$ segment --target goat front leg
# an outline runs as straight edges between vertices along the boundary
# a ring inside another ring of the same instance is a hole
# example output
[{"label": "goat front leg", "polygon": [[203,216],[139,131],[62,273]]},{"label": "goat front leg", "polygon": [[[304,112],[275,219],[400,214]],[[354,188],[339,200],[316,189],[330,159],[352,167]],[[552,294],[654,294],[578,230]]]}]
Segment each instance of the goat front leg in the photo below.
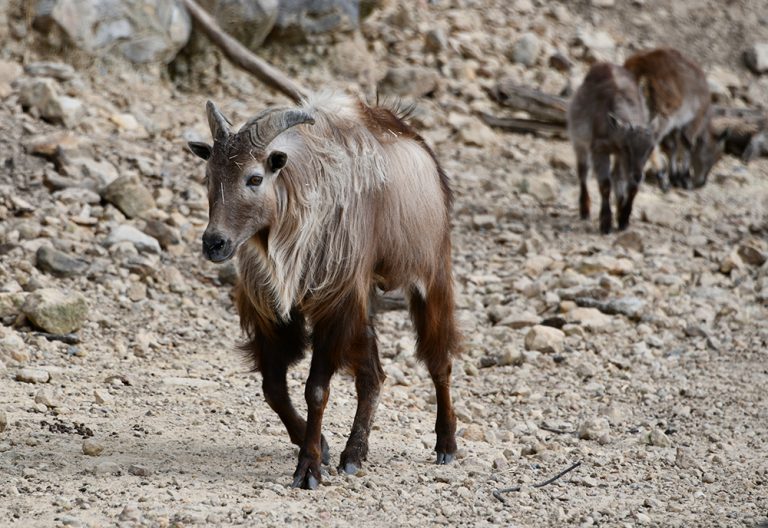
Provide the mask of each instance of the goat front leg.
[{"label": "goat front leg", "polygon": [[587,184],[589,165],[589,159],[588,152],[582,149],[576,150],[577,170],[580,188],[579,202],[580,214],[580,218],[583,220],[588,219],[590,214],[590,199]]},{"label": "goat front leg", "polygon": [[[331,315],[328,320],[315,322],[312,339],[313,351],[309,374],[305,388],[305,396],[307,407],[306,431],[300,452],[292,486],[307,489],[316,489],[321,481],[320,466],[322,458],[322,419],[329,395],[330,381],[350,343],[346,320]],[[338,308],[337,313],[344,313],[343,308]]]},{"label": "goat front leg", "polygon": [[634,200],[639,188],[641,178],[638,178],[633,176],[629,178],[627,186],[625,198],[618,212],[617,221],[619,231],[624,230],[628,228],[632,211]]},{"label": "goat front leg", "polygon": [[[262,389],[266,402],[279,417],[287,429],[291,442],[299,446],[303,445],[306,427],[306,422],[297,412],[292,404],[287,385],[287,372],[289,367],[303,358],[307,342],[307,337],[302,314],[294,309],[288,322],[281,322],[262,329],[240,348],[250,354],[262,375]],[[327,442],[321,438],[323,463],[329,463],[329,451]]]},{"label": "goat front leg", "polygon": [[305,388],[305,396],[308,414],[306,424],[306,432],[299,453],[297,469],[294,473],[292,487],[306,489],[316,489],[321,481],[320,467],[322,460],[322,418],[328,400],[330,382],[333,372],[325,358],[318,358],[318,352],[314,351],[309,376]]},{"label": "goat front leg", "polygon": [[375,331],[369,322],[362,325],[352,353],[354,355],[351,360],[355,373],[355,382],[357,394],[357,408],[353,423],[352,429],[344,450],[341,455],[338,469],[341,473],[354,474],[362,467],[362,463],[367,457],[370,433],[379,397],[381,386],[385,376],[379,360]]},{"label": "goat front leg", "polygon": [[612,217],[610,201],[611,185],[611,179],[610,156],[605,153],[592,153],[594,171],[598,181],[601,198],[601,205],[599,221],[600,221],[600,229],[601,233],[606,234],[610,233],[612,226]]}]

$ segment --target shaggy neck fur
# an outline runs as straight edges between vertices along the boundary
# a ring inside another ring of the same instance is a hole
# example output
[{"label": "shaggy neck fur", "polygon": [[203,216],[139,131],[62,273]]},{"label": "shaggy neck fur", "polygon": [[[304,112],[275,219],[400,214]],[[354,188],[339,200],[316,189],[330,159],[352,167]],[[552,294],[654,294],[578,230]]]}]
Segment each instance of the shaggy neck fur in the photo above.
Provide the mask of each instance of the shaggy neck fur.
[{"label": "shaggy neck fur", "polygon": [[320,94],[306,101],[301,107],[315,118],[315,125],[295,127],[278,136],[268,149],[286,152],[289,161],[275,184],[277,215],[266,239],[266,244],[257,236],[241,247],[238,254],[240,273],[250,300],[262,314],[274,320],[287,320],[293,306],[309,302],[314,305],[325,305],[324,310],[333,309],[326,304],[343,298],[346,291],[366,291],[364,285],[348,284],[351,277],[366,281],[365,268],[371,269],[371,263],[357,257],[372,254],[369,248],[375,210],[371,198],[375,191],[387,183],[387,171],[382,143],[361,123],[358,101],[352,97],[336,94]]}]

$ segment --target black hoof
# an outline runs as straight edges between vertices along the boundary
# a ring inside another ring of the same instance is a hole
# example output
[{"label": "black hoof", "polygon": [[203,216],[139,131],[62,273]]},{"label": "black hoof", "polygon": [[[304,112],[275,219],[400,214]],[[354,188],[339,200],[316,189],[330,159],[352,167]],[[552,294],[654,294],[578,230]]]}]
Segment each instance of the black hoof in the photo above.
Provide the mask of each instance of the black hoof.
[{"label": "black hoof", "polygon": [[345,473],[349,475],[354,475],[361,469],[357,465],[351,462],[346,463],[338,467],[338,471],[341,473]]},{"label": "black hoof", "polygon": [[298,488],[310,490],[314,490],[318,488],[320,482],[315,476],[309,475],[305,477],[300,476],[296,476],[293,481],[291,486],[294,488]]},{"label": "black hoof", "polygon": [[436,465],[443,465],[451,463],[453,460],[455,455],[452,453],[448,453],[438,452],[436,458]]},{"label": "black hoof", "polygon": [[312,490],[317,489],[321,481],[319,463],[308,458],[301,458],[295,472],[293,481],[290,487]]}]

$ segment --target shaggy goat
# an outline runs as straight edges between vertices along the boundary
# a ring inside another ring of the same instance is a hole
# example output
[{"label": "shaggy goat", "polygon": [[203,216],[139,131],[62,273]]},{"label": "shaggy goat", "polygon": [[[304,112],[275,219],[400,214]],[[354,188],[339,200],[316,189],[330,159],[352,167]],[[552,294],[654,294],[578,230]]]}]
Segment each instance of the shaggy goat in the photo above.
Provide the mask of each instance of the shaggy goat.
[{"label": "shaggy goat", "polygon": [[637,53],[626,60],[623,66],[631,72],[643,93],[651,119],[656,119],[654,139],[661,147],[669,161],[669,173],[656,166],[657,174],[661,187],[666,190],[670,184],[686,188],[703,186],[706,182],[709,172],[723,153],[728,130],[718,131],[712,125],[711,95],[705,74],[697,64],[674,49],[660,48]]},{"label": "shaggy goat", "polygon": [[[326,92],[312,97],[297,108],[274,108],[263,111],[235,132],[213,103],[207,103],[207,116],[214,140],[213,146],[190,142],[190,150],[208,162],[206,171],[209,203],[209,223],[203,236],[203,252],[208,259],[218,263],[237,255],[240,279],[235,289],[236,304],[247,340],[243,347],[262,374],[264,398],[285,424],[292,442],[301,447],[292,486],[314,489],[321,481],[320,464],[328,462],[328,447],[320,429],[332,375],[340,368],[349,368],[355,374],[358,403],[351,433],[340,458],[339,470],[354,474],[367,456],[369,435],[384,373],[380,364],[370,307],[376,286],[385,291],[401,287],[406,292],[417,337],[417,357],[425,363],[435,385],[437,406],[436,435],[437,464],[450,463],[456,451],[456,420],[450,397],[451,364],[459,342],[455,321],[451,265],[450,220],[451,192],[447,178],[424,140],[394,112],[384,107],[370,107],[354,97]],[[313,350],[305,394],[309,416],[303,421],[290,402],[286,381],[287,368],[301,359],[310,341]]]},{"label": "shaggy goat", "polygon": [[606,63],[597,63],[591,67],[585,79],[572,98],[568,110],[568,130],[577,160],[577,170],[580,183],[580,214],[582,219],[588,219],[590,211],[590,200],[586,183],[590,160],[599,185],[602,201],[600,215],[600,229],[602,233],[610,233],[612,226],[610,199],[611,187],[616,195],[618,228],[623,231],[628,225],[634,199],[643,177],[643,168],[653,147],[652,132],[647,126],[647,117],[639,89],[628,71],[621,67]]}]

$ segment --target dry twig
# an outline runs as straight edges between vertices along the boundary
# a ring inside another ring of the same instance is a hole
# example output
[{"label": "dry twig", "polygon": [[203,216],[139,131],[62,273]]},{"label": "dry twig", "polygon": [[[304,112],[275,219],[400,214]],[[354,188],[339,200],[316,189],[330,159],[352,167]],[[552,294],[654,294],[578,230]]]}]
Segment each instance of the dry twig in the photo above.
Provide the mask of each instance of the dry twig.
[{"label": "dry twig", "polygon": [[[542,488],[554,482],[581,465],[581,461],[578,461],[573,464],[556,475],[545,481],[531,485],[534,488]],[[503,503],[507,503],[501,494],[521,491],[522,487],[520,485],[507,488],[499,489],[493,491],[493,496]]]},{"label": "dry twig", "polygon": [[304,88],[268,63],[252,53],[244,46],[221,29],[213,17],[212,17],[193,0],[182,0],[190,15],[197,25],[224,54],[235,65],[252,74],[263,83],[287,96],[297,103],[306,98],[308,91]]},{"label": "dry twig", "polygon": [[575,430],[571,430],[561,429],[553,427],[548,426],[544,424],[540,424],[539,428],[545,431],[557,434],[572,434],[576,432]]}]

